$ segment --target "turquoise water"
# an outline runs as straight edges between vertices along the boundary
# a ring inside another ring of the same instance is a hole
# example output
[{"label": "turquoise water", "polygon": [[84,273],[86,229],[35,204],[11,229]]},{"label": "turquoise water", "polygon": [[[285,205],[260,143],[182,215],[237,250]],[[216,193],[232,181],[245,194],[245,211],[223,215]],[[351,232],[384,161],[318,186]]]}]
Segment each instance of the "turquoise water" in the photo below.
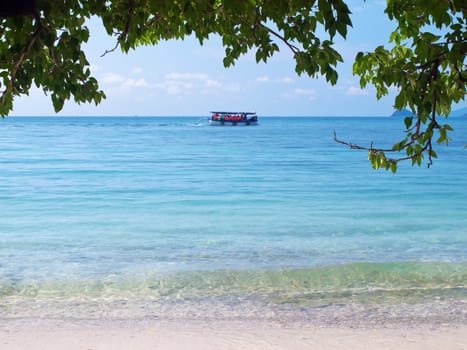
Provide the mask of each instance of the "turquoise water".
[{"label": "turquoise water", "polygon": [[453,119],[450,123],[455,129],[449,147],[437,147],[439,158],[430,169],[402,165],[397,174],[372,171],[364,153],[350,150],[332,141],[333,129],[340,138],[356,143],[389,146],[402,138],[403,120],[384,118],[261,118],[259,127],[210,127],[205,118],[77,118],[28,118],[10,117],[0,122],[0,318],[31,317],[65,317],[84,318],[207,317],[214,318],[271,315],[275,317],[314,317],[316,308],[343,315],[352,312],[380,315],[398,310],[400,318],[412,314],[467,319],[467,153],[467,120]]}]

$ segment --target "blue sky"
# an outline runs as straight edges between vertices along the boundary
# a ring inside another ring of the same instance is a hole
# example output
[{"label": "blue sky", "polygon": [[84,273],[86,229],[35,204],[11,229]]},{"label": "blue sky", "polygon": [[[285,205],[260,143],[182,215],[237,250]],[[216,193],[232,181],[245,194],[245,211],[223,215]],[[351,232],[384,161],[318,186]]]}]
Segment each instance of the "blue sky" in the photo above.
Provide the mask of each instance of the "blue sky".
[{"label": "blue sky", "polygon": [[[226,69],[223,65],[224,49],[219,38],[213,37],[202,46],[193,38],[187,38],[183,41],[161,42],[158,46],[138,48],[126,55],[117,50],[102,57],[103,52],[115,46],[115,39],[107,36],[98,20],[92,20],[89,24],[91,36],[85,50],[92,67],[93,74],[108,97],[100,105],[88,104],[79,105],[69,100],[59,115],[85,115],[106,116],[123,115],[156,116],[207,115],[210,110],[253,110],[264,116],[286,115],[301,116],[385,116],[392,113],[394,93],[380,100],[376,100],[374,88],[360,89],[358,78],[352,75],[352,63],[357,52],[373,50],[378,45],[387,44],[388,37],[394,26],[384,14],[386,0],[349,0],[354,28],[350,29],[347,40],[336,39],[336,47],[343,57],[345,62],[338,66],[339,80],[337,85],[331,86],[322,78],[298,77],[295,72],[292,53],[285,47],[265,64],[256,64],[254,52],[244,56],[232,67]],[[55,115],[50,99],[39,90],[31,90],[29,96],[17,98],[12,115]]]}]

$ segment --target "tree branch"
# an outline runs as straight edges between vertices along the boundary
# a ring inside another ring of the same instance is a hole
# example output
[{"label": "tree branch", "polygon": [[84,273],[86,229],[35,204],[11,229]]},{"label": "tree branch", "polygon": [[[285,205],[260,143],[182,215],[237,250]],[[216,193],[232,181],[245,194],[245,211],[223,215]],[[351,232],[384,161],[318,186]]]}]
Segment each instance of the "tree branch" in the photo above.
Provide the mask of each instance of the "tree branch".
[{"label": "tree branch", "polygon": [[134,14],[134,0],[129,0],[129,5],[127,21],[126,21],[124,30],[118,34],[117,42],[113,48],[109,50],[105,50],[105,52],[100,56],[103,57],[109,53],[113,52],[118,48],[128,35],[132,18]]},{"label": "tree branch", "polygon": [[23,63],[31,51],[33,46],[42,32],[46,30],[42,23],[39,14],[36,10],[34,17],[36,21],[37,29],[30,38],[28,43],[15,63],[11,73],[10,79],[5,89],[2,94],[2,105],[5,105],[8,94],[13,94],[15,87],[15,82],[16,76]]},{"label": "tree branch", "polygon": [[[400,152],[400,150],[390,149],[385,149],[373,148],[373,143],[371,143],[370,147],[365,147],[338,139],[335,130],[333,138],[335,142],[348,146],[350,149],[367,151],[376,154],[381,154],[393,152]],[[396,163],[407,160],[413,159],[421,155],[429,148],[431,148],[431,139],[429,143],[428,143],[417,152],[412,155],[406,157],[394,158],[389,158],[385,157],[389,162]],[[401,150],[406,148],[415,142],[410,142],[405,145]],[[432,161],[430,161],[428,167],[431,165]]]},{"label": "tree branch", "polygon": [[289,48],[294,54],[300,51],[301,50],[297,47],[288,42],[283,36],[273,30],[262,23],[260,22],[256,23],[262,28],[264,29],[282,41],[285,45],[289,47]]}]

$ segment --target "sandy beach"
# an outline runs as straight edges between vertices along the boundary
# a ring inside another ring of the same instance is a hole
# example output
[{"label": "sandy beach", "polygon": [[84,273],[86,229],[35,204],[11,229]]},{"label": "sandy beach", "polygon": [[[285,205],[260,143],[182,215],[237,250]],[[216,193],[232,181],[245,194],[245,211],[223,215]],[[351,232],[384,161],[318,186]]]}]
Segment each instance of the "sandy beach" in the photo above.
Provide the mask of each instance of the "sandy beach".
[{"label": "sandy beach", "polygon": [[70,350],[169,349],[198,349],[203,350],[226,349],[232,350],[237,349],[277,350],[282,349],[316,349],[420,349],[467,350],[467,325],[450,326],[446,325],[424,325],[410,326],[401,324],[385,327],[360,327],[356,328],[344,327],[281,327],[259,324],[224,322],[215,324],[187,323],[122,322],[104,323],[97,321],[29,321],[11,321],[2,323],[0,334],[0,350],[39,350],[43,349],[52,350],[66,349]]}]

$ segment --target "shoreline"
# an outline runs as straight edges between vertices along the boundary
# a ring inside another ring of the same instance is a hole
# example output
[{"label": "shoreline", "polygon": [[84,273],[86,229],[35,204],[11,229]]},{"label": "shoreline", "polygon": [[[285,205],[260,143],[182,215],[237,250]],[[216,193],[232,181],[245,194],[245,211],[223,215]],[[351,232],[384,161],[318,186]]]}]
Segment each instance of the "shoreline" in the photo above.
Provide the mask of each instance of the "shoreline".
[{"label": "shoreline", "polygon": [[437,349],[458,350],[467,349],[467,324],[433,324],[429,323],[409,324],[400,322],[385,326],[368,324],[354,327],[348,325],[338,326],[311,324],[294,325],[276,324],[252,320],[225,320],[220,322],[208,321],[204,322],[189,320],[184,321],[144,320],[140,321],[130,320],[62,320],[40,319],[4,320],[0,321],[0,350],[44,349],[53,350],[65,349],[70,350],[169,349],[176,350],[187,349],[202,350],[227,349],[231,350],[249,349],[268,350],[291,349],[295,350],[306,349],[388,349]]},{"label": "shoreline", "polygon": [[284,296],[276,295],[253,298],[243,295],[232,295],[227,297],[167,298],[136,298],[108,296],[61,298],[52,297],[48,298],[35,296],[25,297],[15,296],[0,298],[0,324],[11,321],[22,320],[45,320],[118,322],[122,321],[137,322],[195,322],[211,323],[226,322],[254,322],[279,326],[286,324],[294,327],[306,325],[331,327],[340,326],[354,327],[379,326],[383,327],[393,324],[429,324],[433,325],[448,324],[467,324],[467,295],[461,291],[457,294],[442,295],[428,294],[421,298],[410,294],[398,299],[397,295],[389,294],[372,298],[372,294],[354,295],[347,295],[332,299],[314,299],[306,295]]}]

